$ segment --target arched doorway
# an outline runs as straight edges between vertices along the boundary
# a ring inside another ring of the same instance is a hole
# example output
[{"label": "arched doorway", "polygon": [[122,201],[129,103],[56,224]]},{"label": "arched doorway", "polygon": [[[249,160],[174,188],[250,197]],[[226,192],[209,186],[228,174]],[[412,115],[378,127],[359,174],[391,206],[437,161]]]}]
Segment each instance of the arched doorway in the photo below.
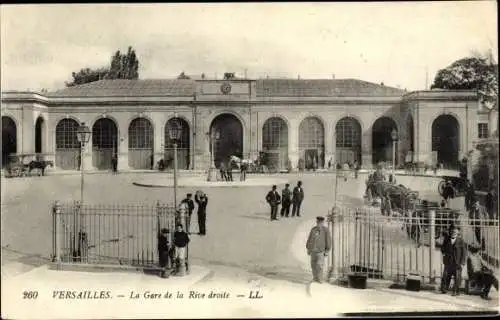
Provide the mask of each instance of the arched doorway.
[{"label": "arched doorway", "polygon": [[[393,130],[397,130],[397,126],[394,120],[388,117],[382,117],[377,119],[374,123],[372,127],[372,160],[374,165],[380,162],[385,162],[392,165],[393,147],[393,143],[391,133]],[[396,166],[398,162],[397,159],[397,143],[396,146]]]},{"label": "arched doorway", "polygon": [[80,166],[80,142],[78,141],[77,132],[79,124],[76,120],[68,118],[66,119],[61,119],[56,126],[56,156],[55,158],[57,167],[64,170],[79,170]]},{"label": "arched doorway", "polygon": [[266,165],[271,168],[279,171],[287,169],[288,155],[288,128],[286,123],[282,118],[276,117],[272,117],[265,121],[262,131],[262,150],[266,155]]},{"label": "arched doorway", "polygon": [[340,164],[347,163],[345,162],[352,164],[355,160],[359,164],[361,164],[361,142],[362,136],[360,123],[355,118],[351,117],[344,117],[338,121],[335,128],[336,136],[336,163]]},{"label": "arched doorway", "polygon": [[9,154],[17,153],[17,129],[16,125],[14,121],[11,117],[6,116],[2,116],[2,166],[8,165],[9,161]]},{"label": "arched doorway", "polygon": [[215,154],[213,157],[216,167],[219,167],[221,162],[227,163],[230,156],[233,155],[243,159],[243,128],[242,124],[238,118],[231,114],[221,114],[212,121],[210,128],[211,137],[213,132],[219,132],[219,139],[215,141],[214,149],[210,144],[210,151],[214,150]]},{"label": "arched doorway", "polygon": [[303,161],[305,170],[306,169],[320,168],[324,168],[324,157],[325,137],[324,126],[320,119],[316,117],[307,117],[300,123],[299,130],[299,162]]},{"label": "arched doorway", "polygon": [[164,147],[164,157],[165,163],[167,168],[173,169],[174,165],[174,149],[173,142],[170,138],[169,132],[172,125],[176,122],[182,129],[180,140],[181,141],[177,141],[177,164],[179,169],[189,169],[190,163],[190,129],[189,125],[185,119],[179,118],[173,118],[169,120],[165,126],[164,135],[165,146]]},{"label": "arched doorway", "polygon": [[44,160],[44,156],[41,154],[44,153],[44,145],[46,137],[45,136],[45,123],[44,119],[40,116],[39,116],[36,121],[35,126],[35,151],[37,159],[38,160]]},{"label": "arched doorway", "polygon": [[92,130],[92,165],[99,170],[105,170],[112,169],[112,160],[113,156],[118,156],[118,133],[117,126],[114,121],[108,118],[101,118],[94,123]]},{"label": "arched doorway", "polygon": [[432,151],[437,153],[437,163],[443,163],[444,166],[448,168],[457,168],[458,164],[459,150],[459,145],[460,141],[459,136],[459,124],[456,118],[451,115],[440,115],[432,122]]},{"label": "arched doorway", "polygon": [[130,168],[137,169],[151,169],[154,165],[154,137],[152,124],[147,118],[136,118],[130,122],[128,130],[128,164]]}]

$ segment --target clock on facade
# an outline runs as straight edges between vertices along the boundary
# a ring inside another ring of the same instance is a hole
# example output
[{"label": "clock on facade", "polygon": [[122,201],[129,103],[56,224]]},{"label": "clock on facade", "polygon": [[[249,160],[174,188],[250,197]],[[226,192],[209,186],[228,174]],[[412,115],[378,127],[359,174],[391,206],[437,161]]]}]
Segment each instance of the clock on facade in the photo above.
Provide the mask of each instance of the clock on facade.
[{"label": "clock on facade", "polygon": [[231,91],[231,87],[230,83],[226,82],[221,85],[221,92],[224,94],[229,94]]}]

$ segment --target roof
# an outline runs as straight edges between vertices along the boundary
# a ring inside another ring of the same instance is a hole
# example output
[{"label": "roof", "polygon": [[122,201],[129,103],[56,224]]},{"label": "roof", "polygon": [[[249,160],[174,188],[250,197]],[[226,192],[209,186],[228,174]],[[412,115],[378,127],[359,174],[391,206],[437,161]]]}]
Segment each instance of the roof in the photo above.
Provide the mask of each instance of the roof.
[{"label": "roof", "polygon": [[[404,90],[355,79],[331,79],[327,80],[299,79],[256,79],[256,96],[271,96],[292,97],[296,96],[315,97],[357,97],[361,96],[368,97],[402,96],[405,92]],[[102,97],[119,96],[123,97],[160,96],[170,96],[185,97],[192,96],[196,91],[196,81],[191,79],[154,79],[138,80],[117,79],[113,80],[100,80],[95,82],[69,87],[47,94],[48,97]]]},{"label": "roof", "polygon": [[404,90],[355,79],[326,79],[322,80],[310,79],[263,79],[257,81],[257,96],[331,96],[346,97],[365,96],[369,97],[390,96],[402,96],[405,92]]}]

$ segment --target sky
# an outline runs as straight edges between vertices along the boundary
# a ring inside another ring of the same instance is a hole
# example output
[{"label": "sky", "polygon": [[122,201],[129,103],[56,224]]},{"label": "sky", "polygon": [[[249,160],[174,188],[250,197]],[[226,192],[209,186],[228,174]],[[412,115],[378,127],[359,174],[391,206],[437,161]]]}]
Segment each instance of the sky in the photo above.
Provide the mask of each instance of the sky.
[{"label": "sky", "polygon": [[71,80],[71,73],[86,67],[95,68],[108,66],[115,50],[126,51],[129,45],[135,49],[140,62],[139,79],[174,78],[181,72],[199,77],[203,73],[209,78],[221,78],[224,72],[235,72],[237,76],[243,76],[246,68],[248,78],[276,77],[326,79],[354,78],[410,90],[422,90],[429,86],[438,70],[474,52],[486,52],[491,49],[498,58],[496,1],[447,1],[443,2],[289,3],[100,4],[1,5],[1,90],[55,90],[64,87],[64,83]]}]

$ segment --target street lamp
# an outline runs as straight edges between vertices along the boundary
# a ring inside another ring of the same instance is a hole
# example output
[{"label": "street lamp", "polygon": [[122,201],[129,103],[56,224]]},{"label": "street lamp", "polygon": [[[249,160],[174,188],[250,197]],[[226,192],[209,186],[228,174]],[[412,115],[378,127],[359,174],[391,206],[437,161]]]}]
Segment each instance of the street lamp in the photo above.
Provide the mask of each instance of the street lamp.
[{"label": "street lamp", "polygon": [[83,202],[84,174],[84,164],[83,157],[85,144],[89,141],[91,135],[91,131],[88,126],[87,127],[83,121],[78,128],[77,131],[77,138],[80,143],[80,149],[81,169],[80,167],[81,175],[81,198],[80,200],[82,204]]},{"label": "street lamp", "polygon": [[[88,126],[87,127],[83,121],[79,126],[77,130],[77,138],[80,143],[80,168],[81,174],[80,197],[80,201],[79,210],[74,210],[74,225],[73,248],[73,256],[75,260],[81,261],[82,255],[83,242],[86,241],[86,233],[83,229],[83,217],[81,213],[83,209],[84,180],[84,159],[83,157],[85,144],[90,140],[91,132]],[[76,235],[78,229],[80,230],[78,233],[78,252],[76,249]],[[80,223],[79,229],[77,226],[77,211],[80,218],[79,225]]]},{"label": "street lamp", "polygon": [[214,129],[209,134],[211,144],[210,165],[210,166],[208,174],[207,181],[216,181],[217,179],[217,169],[215,165],[215,144],[220,138],[220,133],[219,131]]},{"label": "street lamp", "polygon": [[173,119],[175,120],[171,122],[171,124],[169,128],[169,137],[173,144],[174,150],[174,207],[177,208],[177,153],[177,143],[181,138],[182,132],[182,128],[181,124],[176,120],[178,119]]},{"label": "street lamp", "polygon": [[393,143],[392,148],[392,174],[393,182],[395,178],[395,174],[396,156],[396,142],[398,139],[398,133],[396,129],[393,129],[391,133],[391,138]]}]

